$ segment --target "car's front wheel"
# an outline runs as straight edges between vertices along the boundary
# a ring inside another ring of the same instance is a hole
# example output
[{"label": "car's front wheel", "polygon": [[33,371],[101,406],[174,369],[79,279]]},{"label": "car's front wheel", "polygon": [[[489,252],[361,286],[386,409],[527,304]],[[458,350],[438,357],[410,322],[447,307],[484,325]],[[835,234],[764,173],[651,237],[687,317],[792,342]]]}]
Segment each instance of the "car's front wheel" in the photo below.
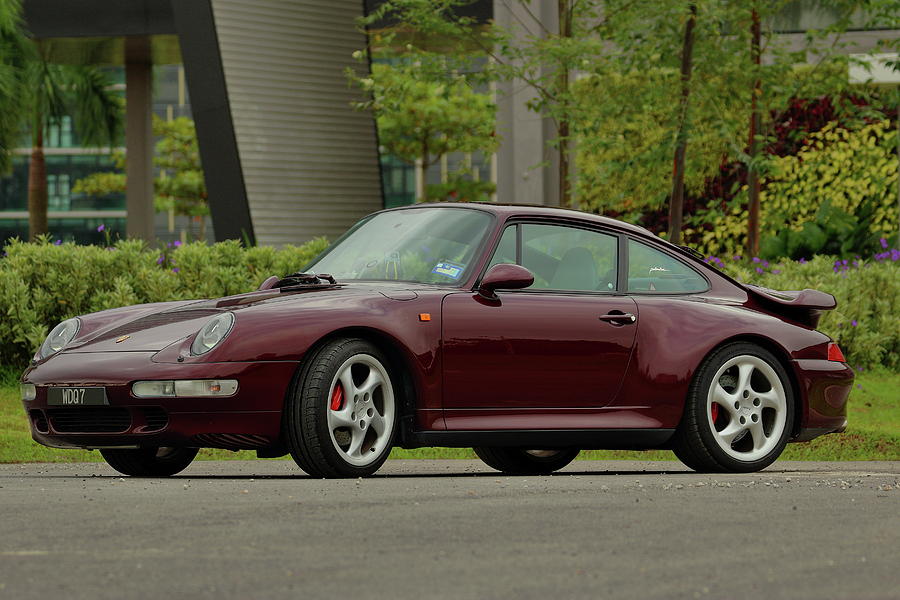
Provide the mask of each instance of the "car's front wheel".
[{"label": "car's front wheel", "polygon": [[396,422],[397,402],[394,383],[387,358],[376,346],[362,339],[345,338],[335,340],[323,346],[309,358],[288,401],[285,416],[285,432],[291,454],[298,466],[314,477],[359,477],[373,474],[388,457],[392,446]]},{"label": "car's front wheel", "polygon": [[163,448],[119,449],[100,449],[101,454],[106,462],[115,470],[126,475],[140,477],[165,477],[179,473],[189,466],[198,453],[198,448]]},{"label": "car's front wheel", "polygon": [[792,388],[785,369],[773,354],[753,343],[735,343],[721,348],[708,357],[697,371],[690,387],[682,419],[673,439],[673,450],[680,460],[694,470],[714,472],[751,472],[763,469],[776,460],[785,448],[793,426],[794,400]]},{"label": "car's front wheel", "polygon": [[473,449],[477,456],[487,465],[502,472],[512,474],[526,474],[531,475],[548,474],[563,468],[576,458],[579,453],[579,449],[561,449],[545,450],[496,447],[477,447]]}]

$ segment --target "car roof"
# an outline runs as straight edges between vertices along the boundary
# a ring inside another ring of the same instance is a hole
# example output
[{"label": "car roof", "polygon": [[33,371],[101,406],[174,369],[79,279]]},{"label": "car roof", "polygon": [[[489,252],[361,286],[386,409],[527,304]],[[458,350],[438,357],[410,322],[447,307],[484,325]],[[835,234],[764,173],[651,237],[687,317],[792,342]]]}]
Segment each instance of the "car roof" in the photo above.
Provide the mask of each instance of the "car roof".
[{"label": "car roof", "polygon": [[444,207],[477,209],[495,214],[500,217],[507,218],[515,216],[536,217],[549,217],[577,219],[612,227],[638,234],[642,236],[648,236],[661,241],[657,236],[645,228],[612,218],[569,208],[540,205],[520,204],[504,204],[488,202],[427,202],[407,206],[388,209],[389,211]]}]

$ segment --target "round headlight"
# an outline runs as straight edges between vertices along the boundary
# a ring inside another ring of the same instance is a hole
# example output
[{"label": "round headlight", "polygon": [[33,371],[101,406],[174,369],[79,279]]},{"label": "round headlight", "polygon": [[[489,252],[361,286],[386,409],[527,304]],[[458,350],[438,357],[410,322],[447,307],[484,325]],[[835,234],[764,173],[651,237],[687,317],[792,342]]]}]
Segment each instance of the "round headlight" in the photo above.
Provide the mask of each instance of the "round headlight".
[{"label": "round headlight", "polygon": [[227,312],[216,316],[209,320],[199,332],[191,346],[191,353],[194,355],[201,355],[207,353],[221,343],[230,331],[234,323],[234,317],[232,313]]},{"label": "round headlight", "polygon": [[50,333],[41,346],[39,352],[40,359],[43,359],[62,350],[76,335],[80,327],[80,320],[73,318],[64,321],[57,325]]}]

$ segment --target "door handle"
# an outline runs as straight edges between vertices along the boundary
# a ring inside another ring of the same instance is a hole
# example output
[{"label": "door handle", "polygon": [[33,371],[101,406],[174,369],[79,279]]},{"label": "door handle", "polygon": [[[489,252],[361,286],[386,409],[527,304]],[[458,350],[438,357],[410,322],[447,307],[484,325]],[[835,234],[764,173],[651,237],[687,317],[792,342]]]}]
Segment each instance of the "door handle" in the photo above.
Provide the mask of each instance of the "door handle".
[{"label": "door handle", "polygon": [[636,316],[631,313],[617,313],[619,314],[610,313],[599,317],[599,320],[618,325],[632,324],[636,322]]}]

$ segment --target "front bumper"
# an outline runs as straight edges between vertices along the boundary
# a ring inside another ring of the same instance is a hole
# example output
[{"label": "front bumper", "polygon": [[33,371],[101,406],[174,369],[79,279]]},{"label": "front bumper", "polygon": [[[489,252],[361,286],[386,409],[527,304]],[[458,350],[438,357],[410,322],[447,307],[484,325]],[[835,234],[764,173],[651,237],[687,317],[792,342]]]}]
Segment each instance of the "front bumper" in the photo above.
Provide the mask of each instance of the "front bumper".
[{"label": "front bumper", "polygon": [[[62,448],[92,448],[182,446],[239,449],[258,449],[277,445],[280,437],[282,411],[286,392],[297,366],[296,362],[160,363],[151,361],[152,352],[63,353],[26,370],[22,382],[36,385],[36,399],[22,403],[28,415],[34,440],[48,446]],[[140,380],[171,380],[176,379],[236,379],[240,383],[237,393],[231,397],[198,398],[135,398],[131,392],[132,382]],[[109,406],[49,406],[46,402],[50,386],[104,386]]]},{"label": "front bumper", "polygon": [[855,376],[853,369],[847,363],[815,359],[802,359],[792,361],[801,396],[806,399],[799,433],[791,441],[807,441],[824,434],[844,432],[847,425],[847,404]]}]

